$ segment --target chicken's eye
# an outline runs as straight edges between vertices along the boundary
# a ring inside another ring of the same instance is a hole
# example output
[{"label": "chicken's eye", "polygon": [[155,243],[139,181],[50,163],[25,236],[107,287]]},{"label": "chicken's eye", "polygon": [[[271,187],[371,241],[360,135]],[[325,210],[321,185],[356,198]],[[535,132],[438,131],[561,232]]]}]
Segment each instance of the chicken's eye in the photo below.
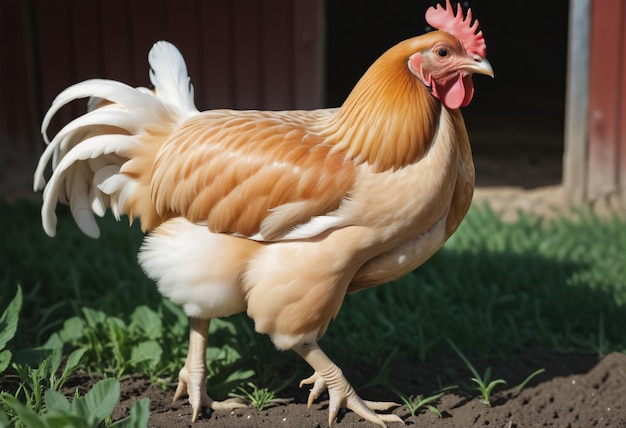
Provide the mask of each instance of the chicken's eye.
[{"label": "chicken's eye", "polygon": [[439,57],[446,57],[449,53],[447,49],[443,48],[438,48],[436,52]]}]

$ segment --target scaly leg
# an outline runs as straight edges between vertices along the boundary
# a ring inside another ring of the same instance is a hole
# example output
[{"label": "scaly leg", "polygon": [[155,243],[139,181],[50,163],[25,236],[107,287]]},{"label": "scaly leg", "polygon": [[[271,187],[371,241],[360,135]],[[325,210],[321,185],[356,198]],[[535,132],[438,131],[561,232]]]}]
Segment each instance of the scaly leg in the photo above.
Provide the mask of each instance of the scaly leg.
[{"label": "scaly leg", "polygon": [[202,408],[210,408],[214,410],[231,410],[235,408],[247,407],[244,403],[233,401],[226,401],[222,402],[214,401],[208,394],[206,390],[206,376],[207,372],[206,363],[206,351],[207,337],[210,324],[210,320],[196,318],[190,317],[190,324],[189,348],[185,364],[179,373],[179,382],[173,400],[175,401],[186,394],[192,407],[192,418],[191,422],[195,422],[199,415]]},{"label": "scaly leg", "polygon": [[355,412],[366,420],[384,427],[386,426],[385,422],[398,422],[404,424],[401,418],[393,414],[377,414],[373,410],[386,410],[399,404],[391,402],[376,402],[364,401],[359,397],[343,375],[341,370],[329,359],[316,343],[303,344],[293,349],[316,371],[312,376],[300,382],[300,387],[306,384],[313,384],[307,403],[309,408],[315,399],[327,388],[329,395],[329,426],[335,420],[340,408],[347,408]]}]

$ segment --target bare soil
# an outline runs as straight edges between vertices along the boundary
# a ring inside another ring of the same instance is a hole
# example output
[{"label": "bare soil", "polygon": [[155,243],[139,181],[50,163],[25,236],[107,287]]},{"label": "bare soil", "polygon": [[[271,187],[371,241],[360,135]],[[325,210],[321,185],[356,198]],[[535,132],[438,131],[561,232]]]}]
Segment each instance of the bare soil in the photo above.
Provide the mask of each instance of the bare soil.
[{"label": "bare soil", "polygon": [[[601,358],[588,354],[550,352],[538,349],[525,349],[510,357],[486,359],[477,363],[476,367],[480,373],[491,366],[494,379],[506,379],[507,386],[496,388],[490,406],[482,403],[470,384],[462,384],[432,404],[441,412],[442,418],[424,407],[413,417],[405,405],[391,410],[403,419],[406,425],[417,427],[585,427],[626,427],[626,354],[613,353]],[[281,396],[293,398],[293,402],[261,411],[254,409],[241,409],[230,412],[214,412],[193,424],[194,427],[323,427],[328,425],[327,397],[323,397],[310,408],[305,407],[307,390],[292,389]],[[122,379],[122,399],[116,416],[121,418],[136,399],[143,397],[150,397],[151,416],[149,427],[190,427],[191,408],[185,400],[171,403],[173,391],[160,389],[143,378],[130,376]],[[392,367],[391,382],[404,390],[424,391],[427,395],[444,385],[458,384],[461,379],[470,379],[471,373],[456,359],[434,359],[423,363],[408,362]],[[344,412],[333,425],[345,428],[375,426],[351,412]],[[353,366],[345,371],[355,385],[376,375],[375,368]],[[388,400],[398,401],[398,397],[386,390],[371,388],[360,392],[365,399]],[[517,386],[538,368],[545,368],[545,372],[535,377],[519,392]]]}]

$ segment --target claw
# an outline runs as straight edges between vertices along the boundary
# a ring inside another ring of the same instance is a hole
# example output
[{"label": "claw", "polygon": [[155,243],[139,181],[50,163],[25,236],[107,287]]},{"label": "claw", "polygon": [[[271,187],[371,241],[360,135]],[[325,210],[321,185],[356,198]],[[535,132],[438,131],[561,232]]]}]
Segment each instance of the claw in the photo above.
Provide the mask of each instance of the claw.
[{"label": "claw", "polygon": [[364,401],[359,397],[343,375],[341,371],[323,352],[316,344],[307,344],[294,349],[316,370],[314,374],[300,382],[300,388],[304,385],[313,384],[309,396],[307,404],[309,408],[314,401],[327,387],[329,396],[329,403],[328,407],[329,415],[329,427],[335,421],[341,408],[348,408],[366,420],[385,428],[387,423],[400,423],[404,425],[404,421],[398,416],[394,414],[377,414],[375,410],[387,410],[392,407],[398,407],[399,403],[389,402],[380,402]]},{"label": "claw", "polygon": [[375,413],[374,410],[387,410],[391,407],[395,407],[399,406],[398,403],[363,401],[355,392],[353,396],[348,398],[346,407],[359,415],[368,421],[380,425],[378,426],[386,427],[386,422],[395,423],[400,423],[404,425],[404,421],[398,416],[394,414],[383,414]]},{"label": "claw", "polygon": [[239,398],[231,398],[220,402],[212,399],[208,394],[204,385],[198,382],[188,374],[186,367],[184,367],[180,370],[179,377],[179,381],[173,399],[175,401],[187,394],[192,410],[192,416],[191,423],[195,422],[198,418],[202,409],[223,410],[229,411],[238,408],[245,408],[249,406]]},{"label": "claw", "polygon": [[400,406],[396,403],[388,402],[375,402],[362,400],[348,383],[349,390],[347,392],[345,400],[345,407],[354,412],[368,421],[383,427],[386,427],[386,422],[396,422],[404,425],[404,421],[399,416],[392,414],[378,414],[373,410],[387,410],[390,408]]},{"label": "claw", "polygon": [[401,404],[393,402],[380,402],[363,400],[366,406],[373,410],[384,411],[388,410],[392,408],[401,406]]},{"label": "claw", "polygon": [[189,398],[189,402],[192,408],[192,414],[191,423],[195,422],[198,418],[202,409],[223,410],[231,410],[238,408],[247,407],[247,405],[236,399],[229,399],[222,402],[214,401],[208,394],[206,390],[206,342],[210,321],[197,318],[190,318],[190,329],[189,348],[187,358],[183,367],[179,373],[179,381],[173,399],[174,402],[186,394]]},{"label": "claw", "polygon": [[173,399],[174,402],[186,394],[192,409],[192,422],[196,421],[202,408],[212,408],[213,400],[209,397],[204,384],[205,377],[203,372],[200,376],[191,376],[185,365],[179,372],[179,381]]},{"label": "claw", "polygon": [[323,378],[316,372],[308,378],[302,380],[299,385],[300,389],[304,385],[313,383],[313,386],[310,390],[307,402],[307,408],[310,408],[315,400],[317,399],[326,388],[326,384]]}]

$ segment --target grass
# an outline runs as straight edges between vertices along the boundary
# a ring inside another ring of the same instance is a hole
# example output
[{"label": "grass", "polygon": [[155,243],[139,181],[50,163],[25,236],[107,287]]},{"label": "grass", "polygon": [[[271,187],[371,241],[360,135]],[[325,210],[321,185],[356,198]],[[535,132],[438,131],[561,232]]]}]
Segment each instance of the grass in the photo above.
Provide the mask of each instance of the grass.
[{"label": "grass", "polygon": [[267,408],[287,403],[292,399],[277,398],[275,392],[267,388],[261,388],[249,381],[245,386],[239,386],[236,391],[229,394],[232,397],[241,398],[248,401],[253,408],[261,411]]},{"label": "grass", "polygon": [[419,413],[420,409],[425,408],[435,414],[440,418],[443,417],[442,413],[431,403],[435,403],[449,391],[454,389],[458,386],[454,385],[443,388],[439,391],[429,396],[420,395],[407,397],[400,392],[396,392],[402,402],[407,408],[409,410],[410,416],[414,416]]},{"label": "grass", "polygon": [[[501,385],[505,385],[508,383],[503,379],[497,379],[491,380],[491,368],[487,367],[483,375],[481,376],[469,360],[452,341],[448,341],[449,344],[462,360],[474,376],[470,379],[477,384],[476,388],[480,393],[482,402],[490,407],[491,403],[491,394],[496,386]],[[524,384],[528,382],[525,380]]]},{"label": "grass", "polygon": [[[361,361],[375,367],[389,367],[393,360],[420,361],[451,351],[446,338],[471,358],[509,352],[528,344],[554,350],[579,350],[603,354],[626,349],[622,327],[626,322],[626,219],[601,220],[582,210],[573,220],[561,218],[544,225],[539,219],[523,215],[514,225],[502,222],[487,208],[473,207],[458,231],[439,252],[415,272],[395,282],[346,297],[343,307],[320,344],[342,368]],[[143,372],[164,386],[173,382],[186,354],[187,320],[179,308],[164,300],[137,265],[136,256],[143,235],[137,226],[116,223],[109,215],[100,221],[102,239],[93,240],[82,235],[64,207],[59,210],[59,225],[56,239],[47,238],[40,226],[39,207],[31,203],[0,204],[0,219],[6,226],[1,240],[0,311],[5,309],[21,284],[23,301],[17,333],[0,356],[0,364],[12,351],[37,347],[58,340],[68,349],[85,348],[82,367],[114,378],[133,371]],[[257,335],[245,314],[212,323],[208,350],[211,393],[222,399],[250,384],[268,397],[284,388],[286,381],[278,382],[275,374],[278,369],[295,377],[311,371],[292,354],[277,352],[267,337]],[[389,382],[383,372],[376,383]],[[406,396],[422,397],[414,392]]]},{"label": "grass", "polygon": [[[542,227],[539,219],[524,216],[515,224],[502,223],[492,211],[473,207],[457,232],[439,252],[413,273],[393,283],[347,297],[336,322],[332,324],[321,344],[329,349],[350,348],[341,355],[349,360],[365,355],[376,358],[391,349],[401,349],[398,358],[423,360],[433,355],[450,352],[445,338],[452,340],[459,348],[472,355],[487,355],[500,352],[506,353],[529,343],[549,349],[562,350],[585,350],[602,354],[626,349],[625,337],[620,330],[626,320],[626,264],[622,262],[626,249],[626,221],[615,219],[602,221],[582,211],[575,220],[558,219]],[[379,337],[374,345],[364,337]]]}]

